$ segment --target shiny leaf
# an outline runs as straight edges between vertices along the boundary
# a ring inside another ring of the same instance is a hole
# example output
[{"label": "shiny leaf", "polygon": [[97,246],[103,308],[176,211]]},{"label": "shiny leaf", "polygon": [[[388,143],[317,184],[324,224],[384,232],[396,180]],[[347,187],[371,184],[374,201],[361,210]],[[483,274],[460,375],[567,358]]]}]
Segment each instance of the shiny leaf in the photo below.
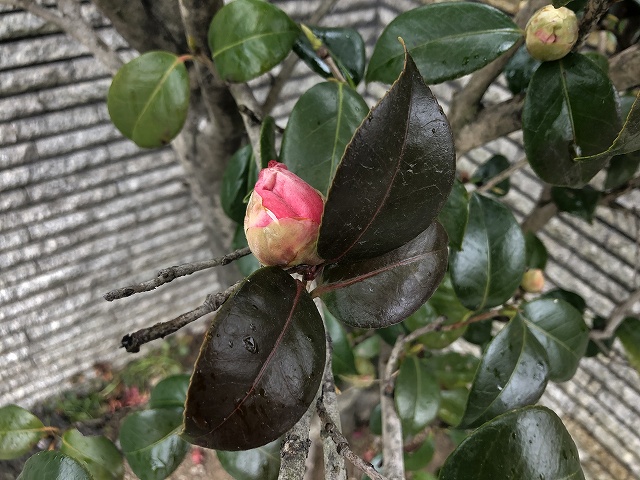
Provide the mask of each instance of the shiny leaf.
[{"label": "shiny leaf", "polygon": [[332,351],[332,368],[334,375],[338,377],[342,375],[353,375],[357,374],[354,355],[345,330],[338,320],[324,307],[324,316],[327,333],[331,339]]},{"label": "shiny leaf", "polygon": [[[356,30],[349,28],[327,28],[312,26],[310,29],[317,38],[321,40],[343,75],[351,79],[354,85],[358,84],[364,76],[365,60],[365,47],[363,39]],[[298,37],[293,47],[294,52],[317,73],[326,78],[333,76],[331,70],[324,60],[319,57],[304,34]]]},{"label": "shiny leaf", "polygon": [[614,156],[611,160],[607,169],[607,175],[604,187],[608,190],[615,188],[624,184],[635,176],[640,166],[640,151],[627,154]]},{"label": "shiny leaf", "polygon": [[524,408],[504,414],[474,431],[447,459],[440,472],[439,480],[484,480],[511,479],[584,480],[577,449],[571,437],[558,416],[548,408],[538,406]]},{"label": "shiny leaf", "polygon": [[444,388],[449,389],[466,386],[472,382],[479,363],[478,357],[468,354],[463,354],[453,351],[444,353],[432,355],[424,360],[430,371],[434,372],[440,385]]},{"label": "shiny leaf", "polygon": [[79,461],[89,472],[93,480],[115,480],[124,478],[124,467],[122,455],[116,447],[110,440],[103,436],[85,436],[75,429],[71,429],[66,431],[62,437],[62,444],[60,448],[61,453],[65,454]]},{"label": "shiny leaf", "polygon": [[606,163],[613,154],[609,154],[589,159],[577,158],[583,155],[592,155],[607,149],[618,133],[620,124],[612,85],[606,74],[594,63],[580,54],[572,53],[559,60],[543,63],[534,74],[529,85],[522,116],[525,151],[531,167],[539,177],[550,184],[578,188],[588,182]]},{"label": "shiny leaf", "polygon": [[320,296],[327,307],[339,320],[354,327],[371,328],[380,328],[401,322],[419,308],[433,293],[442,279],[447,267],[447,241],[446,234],[440,224],[436,222],[410,242],[397,249],[378,257],[351,263],[347,262],[326,266],[323,271],[318,286],[313,292],[313,296]]},{"label": "shiny leaf", "polygon": [[632,317],[627,317],[618,328],[616,331],[616,335],[620,340],[624,348],[625,352],[630,364],[634,368],[640,373],[640,319]]},{"label": "shiny leaf", "polygon": [[[488,181],[510,167],[510,163],[508,159],[502,155],[494,155],[484,163],[478,167],[472,176],[471,181],[479,187],[483,186]],[[510,181],[509,178],[501,181],[488,192],[493,194],[499,197],[507,194],[510,188]]]},{"label": "shiny leaf", "polygon": [[394,398],[397,411],[402,423],[403,433],[407,435],[415,435],[435,419],[437,414],[440,402],[440,390],[436,378],[423,362],[414,356],[408,356],[402,363],[396,380]]},{"label": "shiny leaf", "polygon": [[226,301],[218,311],[204,339],[189,387],[185,412],[183,437],[191,443],[219,450],[244,450],[262,446],[278,438],[287,431],[299,420],[315,397],[322,375],[325,359],[325,335],[322,319],[303,284],[278,267],[266,267],[257,271],[244,281],[237,292]]},{"label": "shiny leaf", "polygon": [[520,315],[516,315],[496,336],[488,346],[482,358],[473,381],[465,413],[460,426],[464,428],[475,427],[511,409],[535,403],[543,393],[547,383],[549,371],[544,348],[529,330]]},{"label": "shiny leaf", "polygon": [[469,200],[469,196],[463,184],[459,181],[455,180],[451,191],[447,200],[438,216],[438,220],[443,226],[449,238],[449,245],[458,250],[461,248],[464,235],[469,215],[469,210],[468,206]]},{"label": "shiny leaf", "polygon": [[575,189],[555,186],[551,188],[551,198],[560,211],[569,213],[585,220],[590,223],[592,223],[596,208],[601,196],[601,193],[592,188],[590,184],[580,189]]},{"label": "shiny leaf", "polygon": [[220,195],[221,205],[224,211],[231,219],[240,224],[244,223],[244,218],[247,206],[244,200],[249,189],[248,183],[250,166],[255,162],[252,149],[250,145],[246,145],[235,152],[229,161],[223,174]]},{"label": "shiny leaf", "polygon": [[491,320],[486,320],[469,324],[463,336],[465,340],[482,348],[491,341],[493,337],[492,333],[493,321]]},{"label": "shiny leaf", "polygon": [[181,463],[189,448],[189,444],[180,438],[178,434],[182,425],[182,408],[162,408],[145,410],[129,414],[122,423],[119,435],[120,445],[129,465],[135,474],[142,480],[163,480],[175,470]]},{"label": "shiny leaf", "polygon": [[376,257],[404,245],[429,227],[446,201],[454,179],[455,155],[449,124],[435,98],[423,81],[411,57],[407,53],[405,69],[399,78],[358,129],[346,149],[329,191],[319,235],[318,250],[320,257],[332,261]]},{"label": "shiny leaf", "polygon": [[456,294],[464,306],[474,311],[500,305],[511,297],[520,283],[525,268],[525,243],[523,234],[511,210],[496,200],[473,193],[471,197],[469,219],[461,250],[452,252],[450,266],[451,278]]},{"label": "shiny leaf", "polygon": [[532,232],[525,232],[525,245],[526,257],[525,264],[527,268],[535,269],[544,269],[546,265],[548,256],[547,250],[542,241]]},{"label": "shiny leaf", "polygon": [[107,106],[111,119],[120,132],[139,146],[147,148],[158,147],[168,144],[181,130],[185,121],[189,104],[190,87],[188,74],[183,58],[167,52],[154,51],[145,53],[124,65],[113,78],[107,97]]},{"label": "shiny leaf", "polygon": [[236,452],[228,451],[217,451],[218,460],[227,473],[237,480],[277,480],[280,466],[280,441],[276,440],[264,446],[249,450]]},{"label": "shiny leaf", "polygon": [[34,415],[30,412],[16,405],[7,405],[0,408],[0,460],[4,460],[17,458],[28,452],[36,445],[39,440],[45,436],[46,430],[42,422]]},{"label": "shiny leaf", "polygon": [[437,83],[470,73],[484,66],[508,50],[523,34],[508,16],[490,6],[466,2],[457,2],[428,5],[405,12],[396,17],[385,29],[376,44],[366,75],[367,81],[393,82],[402,69],[403,51],[397,40],[401,36],[406,43],[409,52],[414,58],[422,75],[428,83]]},{"label": "shiny leaf", "polygon": [[78,461],[58,451],[51,450],[40,452],[34,455],[27,460],[21,473],[18,477],[18,480],[94,480],[88,470]]},{"label": "shiny leaf", "polygon": [[164,379],[157,384],[152,391],[149,402],[149,408],[169,408],[178,407],[183,408],[186,400],[186,394],[189,382],[190,375],[182,374],[170,376]]},{"label": "shiny leaf", "polygon": [[589,338],[589,329],[585,323],[580,312],[568,303],[562,300],[552,299],[542,299],[525,304],[523,312],[521,317],[531,332],[538,340],[545,350],[547,355],[549,368],[549,379],[558,382],[569,380],[576,372],[580,359],[584,356]]},{"label": "shiny leaf", "polygon": [[455,426],[459,424],[463,417],[469,394],[469,390],[463,387],[459,387],[451,390],[443,390],[441,393],[441,400],[440,407],[438,411],[438,417],[451,426]]},{"label": "shiny leaf", "polygon": [[626,154],[640,150],[640,93],[638,93],[634,102],[630,109],[623,127],[609,148],[598,154],[590,156],[577,157],[576,161],[593,161],[603,159],[607,159],[614,155]]},{"label": "shiny leaf", "polygon": [[235,0],[220,9],[211,22],[208,34],[208,41],[218,72],[224,80],[232,82],[246,82],[270,70],[287,56],[300,32],[299,28],[288,15],[275,6],[261,0]]},{"label": "shiny leaf", "polygon": [[270,116],[266,116],[262,121],[262,124],[260,130],[260,143],[261,165],[266,166],[270,160],[278,160],[278,156],[276,146],[276,124],[274,118]]},{"label": "shiny leaf", "polygon": [[575,308],[581,313],[584,314],[586,307],[586,302],[581,296],[574,292],[562,289],[554,289],[549,291],[542,294],[539,298],[542,299],[556,299],[563,300],[567,302]]},{"label": "shiny leaf", "polygon": [[351,138],[369,110],[361,96],[354,90],[343,84],[332,82],[326,82],[314,86],[303,94],[294,107],[288,122],[283,138],[281,152],[281,160],[288,168],[325,195],[326,195],[337,167]]},{"label": "shiny leaf", "polygon": [[505,67],[504,72],[508,87],[514,95],[526,91],[533,74],[542,63],[534,58],[527,52],[526,46],[522,45],[517,51],[513,57],[509,61]]}]

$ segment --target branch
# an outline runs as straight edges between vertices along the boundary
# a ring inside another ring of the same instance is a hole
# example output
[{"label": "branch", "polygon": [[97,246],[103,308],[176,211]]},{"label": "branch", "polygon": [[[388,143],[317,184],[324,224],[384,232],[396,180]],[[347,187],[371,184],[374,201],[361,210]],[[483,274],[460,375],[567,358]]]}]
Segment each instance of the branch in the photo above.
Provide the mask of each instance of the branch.
[{"label": "branch", "polygon": [[[274,80],[270,90],[262,106],[262,111],[264,115],[270,113],[278,101],[280,94],[286,83],[292,74],[299,58],[295,53],[291,53],[284,61],[280,71]],[[319,6],[317,10],[304,22],[313,25],[318,23],[335,5],[340,0],[324,0]]]},{"label": "branch", "polygon": [[387,393],[385,386],[391,376],[389,372],[395,370],[390,365],[397,365],[397,360],[392,361],[388,345],[382,341],[378,367],[381,376],[380,389],[380,401],[382,420],[382,429],[384,468],[384,473],[392,480],[404,480],[404,466],[403,435],[401,422],[396,410],[393,397],[393,392]]},{"label": "branch", "polygon": [[[337,453],[344,456],[348,460],[357,468],[367,475],[373,480],[387,480],[385,477],[378,473],[372,465],[364,460],[353,452],[350,447],[347,440],[333,422],[324,405],[322,395],[316,402],[317,411],[323,425],[322,430],[336,445]],[[332,478],[327,475],[326,478]]]},{"label": "branch", "polygon": [[501,182],[509,177],[514,173],[523,168],[528,164],[527,158],[525,157],[490,179],[476,190],[481,193],[488,192]]},{"label": "branch", "polygon": [[234,98],[242,117],[244,125],[248,135],[253,151],[254,157],[259,169],[261,168],[261,161],[260,136],[262,108],[258,103],[251,89],[245,82],[241,84],[229,84],[229,90]]},{"label": "branch", "polygon": [[199,262],[185,264],[178,266],[173,266],[159,271],[156,278],[140,283],[114,290],[107,293],[103,296],[105,300],[112,301],[130,296],[137,293],[151,291],[162,285],[170,282],[179,277],[190,275],[196,272],[210,268],[226,265],[234,261],[251,253],[249,248],[245,247],[234,251],[222,257]]},{"label": "branch", "polygon": [[[315,407],[315,402],[312,402],[308,409],[301,419],[287,432],[280,451],[281,455],[281,461],[278,480],[299,480],[303,477],[306,467],[306,461],[311,444],[309,437],[309,433],[311,420]],[[319,393],[322,387],[319,388]]]},{"label": "branch", "polygon": [[618,91],[623,91],[636,86],[640,84],[640,44],[637,43],[611,57],[609,61],[609,74],[612,82]]},{"label": "branch", "polygon": [[589,0],[585,6],[584,13],[580,22],[578,34],[578,39],[574,48],[575,51],[582,45],[591,31],[597,24],[613,2],[606,0]]},{"label": "branch", "polygon": [[627,315],[631,312],[636,303],[640,302],[640,288],[630,294],[628,298],[617,306],[612,312],[607,322],[606,328],[602,331],[592,331],[590,335],[593,340],[604,340],[612,337],[617,329],[624,320]]},{"label": "branch", "polygon": [[155,324],[151,327],[145,328],[124,336],[121,341],[121,347],[130,353],[136,353],[140,351],[140,346],[147,343],[174,333],[185,326],[201,317],[218,309],[235,291],[241,282],[241,280],[225,290],[214,295],[209,294],[206,298],[202,305],[191,311],[187,312],[172,320]]},{"label": "branch", "polygon": [[23,9],[57,26],[85,47],[114,74],[124,64],[115,51],[108,46],[98,35],[91,25],[86,22],[82,16],[80,3],[73,0],[58,0],[58,9],[51,9],[38,5],[32,0],[0,0],[0,4],[15,6]]}]

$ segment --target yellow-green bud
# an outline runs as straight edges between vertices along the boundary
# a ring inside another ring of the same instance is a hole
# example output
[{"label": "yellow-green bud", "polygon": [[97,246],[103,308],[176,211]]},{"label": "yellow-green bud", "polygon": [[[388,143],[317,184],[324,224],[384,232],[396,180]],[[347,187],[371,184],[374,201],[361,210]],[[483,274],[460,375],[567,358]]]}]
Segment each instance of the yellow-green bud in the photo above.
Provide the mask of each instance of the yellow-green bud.
[{"label": "yellow-green bud", "polygon": [[526,292],[531,293],[537,293],[541,292],[544,286],[544,275],[541,269],[530,269],[525,272],[522,279],[521,284],[522,289]]},{"label": "yellow-green bud", "polygon": [[566,7],[554,8],[551,4],[536,11],[527,24],[525,31],[526,47],[532,57],[541,61],[550,61],[560,59],[569,53],[578,39],[578,21],[574,12]]}]

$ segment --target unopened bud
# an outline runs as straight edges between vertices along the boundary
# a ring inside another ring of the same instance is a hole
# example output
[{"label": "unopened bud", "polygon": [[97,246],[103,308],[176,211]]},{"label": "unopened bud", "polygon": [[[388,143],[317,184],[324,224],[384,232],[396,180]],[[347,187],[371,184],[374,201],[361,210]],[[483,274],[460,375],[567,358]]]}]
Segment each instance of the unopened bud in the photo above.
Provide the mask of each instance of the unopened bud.
[{"label": "unopened bud", "polygon": [[578,21],[574,12],[566,7],[561,7],[557,9],[550,4],[537,11],[528,22],[525,31],[526,47],[532,57],[541,61],[550,61],[560,59],[569,53],[578,39]]},{"label": "unopened bud", "polygon": [[302,264],[317,265],[323,262],[316,252],[319,229],[324,207],[324,201],[321,194],[298,176],[289,171],[284,164],[272,160],[266,168],[260,171],[257,182],[248,204],[244,222],[244,229],[248,244],[255,257],[264,265],[289,267]]},{"label": "unopened bud", "polygon": [[521,286],[523,290],[529,293],[537,293],[541,292],[544,286],[544,275],[541,269],[530,269],[524,273],[521,283]]}]

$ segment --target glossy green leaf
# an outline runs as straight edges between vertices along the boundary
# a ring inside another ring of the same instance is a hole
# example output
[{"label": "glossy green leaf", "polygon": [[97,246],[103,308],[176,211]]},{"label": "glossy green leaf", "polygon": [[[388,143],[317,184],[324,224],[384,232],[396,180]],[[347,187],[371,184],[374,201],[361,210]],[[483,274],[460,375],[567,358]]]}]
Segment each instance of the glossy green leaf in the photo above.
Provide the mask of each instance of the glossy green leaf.
[{"label": "glossy green leaf", "polygon": [[18,480],[94,480],[89,471],[78,461],[58,451],[51,450],[40,452],[34,455],[27,460],[21,473],[18,477]]},{"label": "glossy green leaf", "polygon": [[428,83],[437,83],[470,73],[484,66],[505,52],[522,36],[522,32],[507,15],[490,6],[467,2],[456,2],[427,5],[403,13],[394,19],[385,29],[376,44],[366,75],[367,81],[393,82],[402,69],[403,59],[403,50],[397,39],[401,36],[406,43],[409,52],[414,58],[422,75]]},{"label": "glossy green leaf", "polygon": [[211,22],[208,34],[208,41],[218,72],[224,80],[232,82],[245,82],[265,73],[283,60],[289,53],[300,32],[299,28],[288,15],[274,5],[261,0],[235,0],[221,8]]},{"label": "glossy green leaf", "polygon": [[391,326],[378,329],[376,333],[388,344],[392,346],[394,345],[400,335],[407,335],[407,330],[404,326],[404,322],[402,322]]},{"label": "glossy green leaf", "polygon": [[460,426],[464,428],[475,427],[511,409],[535,403],[544,392],[548,379],[549,369],[544,348],[527,327],[520,315],[516,315],[496,336],[488,346],[482,358],[473,381],[465,413]]},{"label": "glossy green leaf", "polygon": [[589,161],[595,161],[608,160],[611,156],[634,152],[640,150],[640,93],[638,93],[634,102],[629,111],[622,129],[613,142],[610,147],[600,153],[589,156],[589,152],[582,152],[588,155],[579,157],[575,160],[580,162]]},{"label": "glossy green leaf", "polygon": [[524,234],[525,238],[525,245],[526,257],[525,264],[526,268],[537,269],[544,269],[546,265],[548,257],[548,252],[542,241],[532,232],[527,232]]},{"label": "glossy green leaf", "polygon": [[326,266],[312,295],[320,296],[327,307],[339,320],[354,327],[371,328],[380,328],[401,322],[419,308],[434,292],[444,275],[447,267],[447,242],[446,233],[440,224],[436,222],[407,244],[381,256],[351,263],[340,263]]},{"label": "glossy green leaf", "polygon": [[354,354],[345,330],[338,320],[324,307],[324,316],[327,333],[331,339],[332,345],[332,369],[335,376],[338,377],[342,375],[353,375],[357,374],[355,362]]},{"label": "glossy green leaf", "polygon": [[522,45],[505,66],[504,73],[507,85],[513,94],[518,94],[526,91],[533,74],[541,64],[541,62],[533,58],[528,52],[525,45]]},{"label": "glossy green leaf", "polygon": [[589,338],[589,329],[585,323],[580,312],[570,304],[562,300],[554,299],[541,299],[525,304],[521,317],[531,332],[538,340],[545,350],[547,355],[549,368],[549,379],[558,382],[569,380],[576,372],[580,359],[584,356]]},{"label": "glossy green leaf", "polygon": [[248,184],[250,165],[255,162],[252,149],[250,145],[246,145],[235,152],[229,161],[223,174],[220,193],[221,205],[224,211],[231,219],[240,224],[244,222],[247,205],[244,200],[247,194],[249,188]]},{"label": "glossy green leaf", "polygon": [[158,383],[151,392],[149,403],[149,408],[170,408],[177,407],[184,408],[190,376],[185,374],[180,374],[167,377]]},{"label": "glossy green leaf", "polygon": [[557,415],[545,407],[536,406],[524,408],[504,414],[474,431],[447,459],[440,472],[439,480],[495,480],[499,479],[538,480],[584,480],[577,449],[570,435]]},{"label": "glossy green leaf", "polygon": [[261,165],[266,166],[270,160],[278,160],[278,155],[276,147],[276,124],[274,118],[270,116],[266,116],[262,121],[262,124],[260,130],[260,143]]},{"label": "glossy green leaf", "polygon": [[438,216],[438,220],[443,226],[449,238],[449,245],[458,250],[461,248],[464,235],[469,215],[469,210],[468,206],[469,200],[469,196],[463,184],[459,181],[455,180],[451,191],[447,200]]},{"label": "glossy green leaf", "polygon": [[[261,267],[260,264],[256,257],[252,254],[250,254],[239,259],[235,262],[243,276],[248,276]],[[232,243],[232,247],[234,250],[244,248],[248,246],[248,245],[244,231],[243,223],[237,226]]]},{"label": "glossy green leaf", "polygon": [[607,175],[604,187],[608,190],[615,188],[624,184],[635,176],[640,166],[640,151],[627,154],[614,156],[611,160],[607,169]]},{"label": "glossy green leaf", "polygon": [[[364,76],[365,62],[365,47],[363,39],[356,30],[349,28],[328,28],[311,26],[310,29],[317,38],[321,40],[323,44],[345,78],[350,78],[354,85],[358,84]],[[319,57],[304,34],[298,37],[293,47],[294,52],[314,71],[326,78],[332,77],[331,70],[324,60]]]},{"label": "glossy green leaf", "polygon": [[430,371],[434,372],[440,386],[446,389],[452,389],[466,386],[472,382],[480,360],[471,354],[463,354],[451,351],[433,355],[424,360]]},{"label": "glossy green leaf", "polygon": [[567,302],[575,308],[582,314],[584,314],[586,307],[586,302],[581,296],[574,292],[562,289],[557,288],[544,293],[538,298],[543,299],[557,299],[562,300]]},{"label": "glossy green leaf", "polygon": [[463,417],[469,394],[469,390],[464,387],[459,387],[451,390],[443,390],[441,393],[441,400],[440,407],[438,411],[438,417],[445,422],[452,426],[458,425],[461,421]]},{"label": "glossy green leaf", "polygon": [[265,267],[255,272],[242,283],[238,291],[226,301],[218,311],[204,339],[189,387],[184,418],[183,437],[191,443],[219,450],[244,450],[259,447],[275,440],[287,431],[301,418],[314,398],[321,380],[325,361],[325,333],[321,316],[302,282],[295,280],[280,267]]},{"label": "glossy green leaf", "polygon": [[[434,322],[440,316],[447,317],[442,325],[450,325],[461,322],[467,319],[471,312],[462,305],[456,296],[453,289],[449,275],[446,275],[429,301],[408,318],[404,323],[409,330],[413,331],[423,326]],[[417,340],[429,349],[440,349],[444,348],[452,343],[465,333],[466,326],[452,330],[447,330],[435,331],[423,334]]]},{"label": "glossy green leaf", "polygon": [[46,430],[42,422],[34,415],[30,412],[16,405],[7,405],[0,408],[0,460],[4,460],[17,458],[28,452],[36,445],[39,440],[45,436]]},{"label": "glossy green leaf", "polygon": [[[431,461],[435,452],[435,440],[432,433],[430,434],[418,449],[412,452],[404,452],[404,466],[406,471],[414,472],[425,468]],[[413,476],[414,480],[415,476]]]},{"label": "glossy green leaf", "polygon": [[640,373],[640,319],[632,317],[627,317],[618,328],[616,331],[616,335],[621,341],[630,364]]},{"label": "glossy green leaf", "polygon": [[294,107],[284,133],[281,151],[281,161],[287,165],[289,169],[321,192],[326,195],[337,167],[351,138],[369,110],[365,102],[357,92],[346,85],[334,82],[326,82],[314,86],[303,94]]},{"label": "glossy green leaf", "polygon": [[609,66],[608,59],[606,56],[594,51],[589,52],[584,52],[584,56],[596,64],[605,74],[609,75]]},{"label": "glossy green leaf", "polygon": [[[479,187],[483,186],[486,182],[510,167],[510,163],[508,159],[502,155],[497,154],[493,156],[477,168],[470,181]],[[510,178],[504,179],[487,192],[499,197],[507,194],[510,188]]]},{"label": "glossy green leaf", "polygon": [[500,305],[511,297],[520,283],[525,267],[525,243],[523,234],[511,210],[496,200],[475,193],[471,195],[469,219],[461,251],[452,251],[450,265],[451,279],[457,296],[465,307],[475,311]]},{"label": "glossy green leaf", "polygon": [[184,458],[189,448],[189,444],[178,435],[182,426],[183,408],[161,408],[140,411],[129,414],[122,423],[119,434],[120,445],[129,465],[135,474],[142,480],[163,480],[173,472],[180,464]]},{"label": "glossy green leaf", "polygon": [[62,437],[62,443],[60,449],[61,453],[68,455],[81,463],[89,472],[93,480],[116,480],[124,478],[124,467],[122,454],[110,440],[103,436],[85,436],[75,429],[71,429],[66,431]]},{"label": "glossy green leaf", "polygon": [[166,145],[181,131],[185,121],[189,105],[190,87],[188,73],[184,63],[185,58],[166,52],[155,51],[146,53],[123,65],[113,79],[107,97],[107,107],[112,121],[121,133],[141,147],[150,148]]},{"label": "glossy green leaf", "polygon": [[407,243],[429,227],[446,201],[452,186],[455,170],[455,152],[449,124],[435,98],[423,81],[411,57],[407,53],[405,69],[399,78],[358,129],[346,149],[328,194],[318,240],[318,252],[321,257],[330,261],[349,260],[378,257]]},{"label": "glossy green leaf", "polygon": [[569,213],[585,220],[590,223],[592,223],[596,208],[601,197],[601,193],[589,185],[582,188],[577,189],[555,186],[551,188],[551,198],[560,211]]},{"label": "glossy green leaf", "polygon": [[400,367],[399,373],[396,380],[394,398],[397,411],[402,423],[402,427],[404,435],[413,435],[419,432],[436,418],[440,402],[440,390],[435,375],[416,356],[410,356],[405,358]]},{"label": "glossy green leaf", "polygon": [[237,480],[277,480],[280,466],[280,441],[276,440],[268,444],[254,449],[236,452],[228,451],[216,451],[218,459],[227,473]]},{"label": "glossy green leaf", "polygon": [[493,319],[485,320],[469,324],[463,336],[466,341],[479,346],[483,349],[492,339]]},{"label": "glossy green leaf", "polygon": [[577,188],[583,186],[603,167],[613,154],[609,154],[587,159],[577,157],[592,155],[607,149],[616,137],[620,126],[613,87],[607,75],[593,62],[581,55],[572,53],[557,61],[543,63],[534,74],[529,86],[522,117],[525,150],[529,163],[539,177],[550,184]]}]

